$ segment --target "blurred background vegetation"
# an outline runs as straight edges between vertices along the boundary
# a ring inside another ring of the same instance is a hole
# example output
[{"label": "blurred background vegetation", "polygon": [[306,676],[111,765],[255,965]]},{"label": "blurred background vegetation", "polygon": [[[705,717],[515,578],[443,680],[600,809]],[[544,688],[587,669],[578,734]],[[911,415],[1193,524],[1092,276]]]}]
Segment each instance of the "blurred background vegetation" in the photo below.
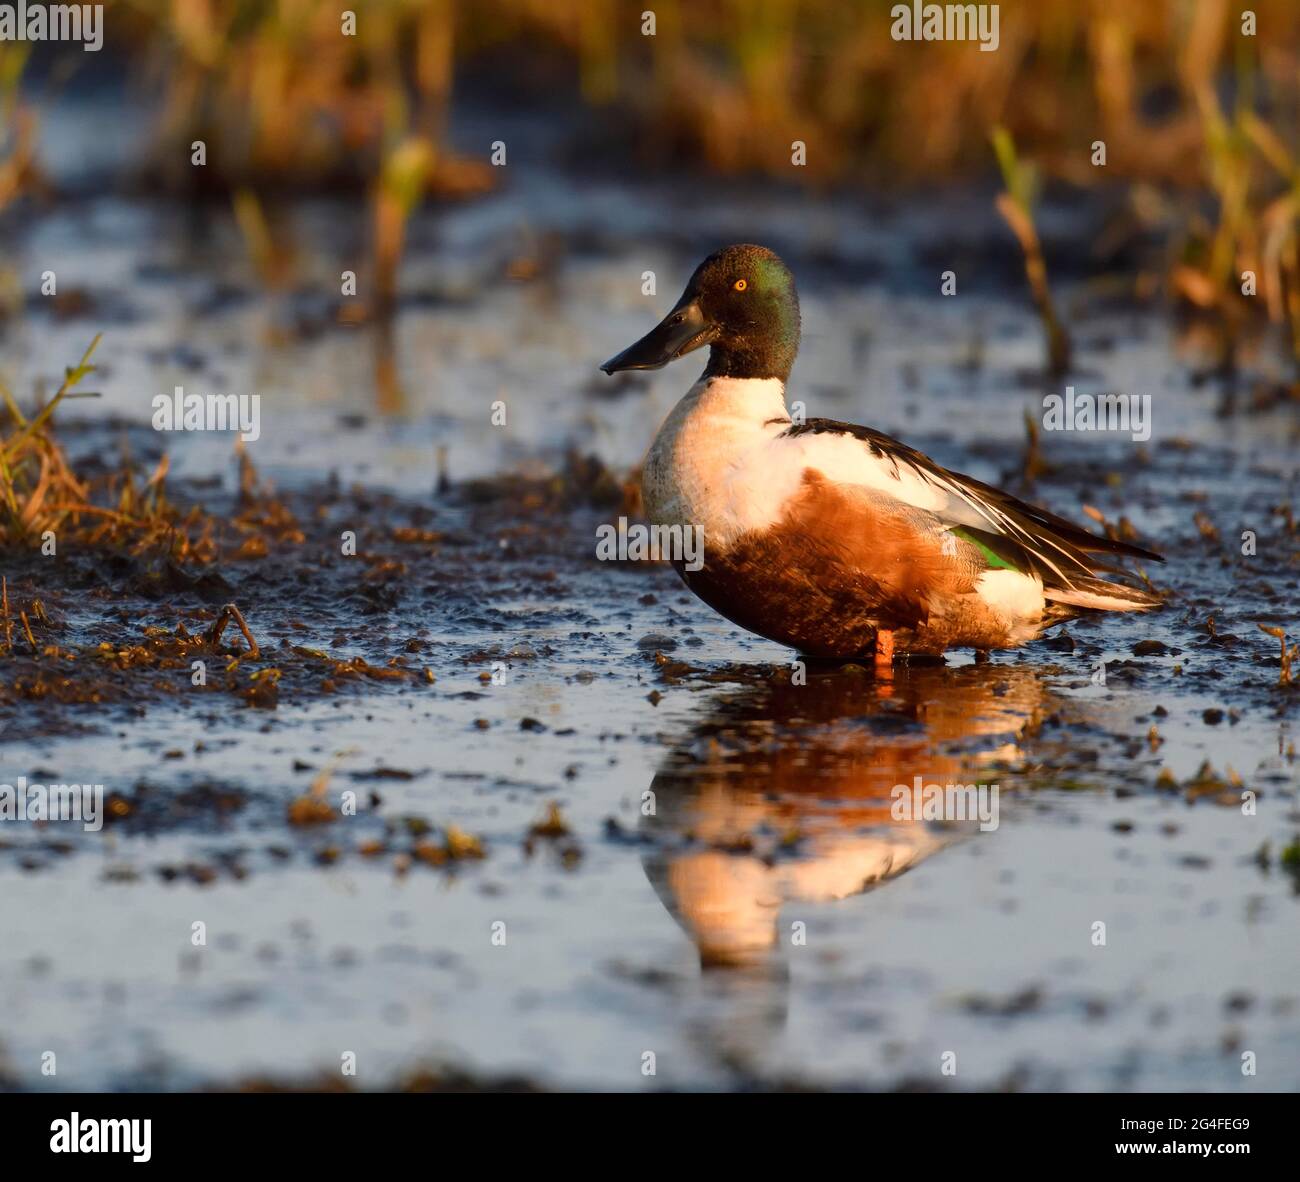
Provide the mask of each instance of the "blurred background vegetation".
[{"label": "blurred background vegetation", "polygon": [[[503,171],[490,168],[488,144],[456,143],[451,131],[458,104],[482,95],[565,129],[558,147],[572,168],[702,171],[737,178],[763,177],[816,190],[894,191],[1000,178],[1007,190],[1001,207],[1022,245],[1040,308],[1046,287],[1034,278],[1033,206],[1044,182],[1084,188],[1127,185],[1138,214],[1160,223],[1170,288],[1177,297],[1235,323],[1259,308],[1285,331],[1300,358],[1300,6],[1293,0],[1257,0],[1254,36],[1243,33],[1243,7],[1223,0],[1012,0],[1001,5],[999,49],[984,53],[972,42],[896,42],[890,38],[890,3],[770,0],[358,0],[354,36],[342,35],[343,5],[315,0],[111,0],[105,6],[106,56],[125,63],[130,87],[145,90],[156,119],[144,182],[151,191],[207,192],[231,201],[251,252],[272,272],[277,251],[260,202],[270,193],[363,190],[369,203],[375,264],[382,289],[393,289],[406,220],[423,199],[468,198],[493,186]],[[0,207],[42,190],[35,131],[41,104],[22,83],[30,46],[0,44]],[[1260,299],[1242,302],[1244,271],[1256,274]],[[207,168],[190,166],[190,144],[207,144]],[[791,166],[791,143],[806,143],[806,167]],[[1105,167],[1092,162],[1097,140],[1106,142]],[[1179,195],[1176,216],[1166,217],[1169,194]],[[84,57],[79,47],[59,47],[70,60]]]},{"label": "blurred background vegetation", "polygon": [[[800,0],[370,0],[357,3],[356,36],[341,36],[341,4],[310,0],[109,0],[105,18],[111,46],[133,55],[161,87],[160,148],[202,137],[212,146],[213,175],[233,182],[254,178],[310,186],[341,176],[375,177],[400,140],[413,135],[442,146],[458,86],[479,67],[535,101],[571,90],[641,161],[697,164],[729,174],[756,171],[789,177],[791,140],[810,145],[802,180],[889,183],[942,180],[989,168],[988,129],[1000,123],[1052,173],[1086,185],[1095,177],[1086,147],[1105,138],[1111,173],[1186,184],[1214,182],[1224,136],[1243,107],[1256,110],[1281,142],[1295,145],[1300,106],[1300,7],[1290,0],[1256,2],[1257,35],[1241,35],[1242,5],[1221,0],[1015,0],[1001,5],[999,49],[987,54],[968,42],[893,42],[889,5],[883,0],[831,3]],[[654,12],[655,36],[642,34],[644,12]],[[177,167],[177,183],[189,183],[191,171]]]}]

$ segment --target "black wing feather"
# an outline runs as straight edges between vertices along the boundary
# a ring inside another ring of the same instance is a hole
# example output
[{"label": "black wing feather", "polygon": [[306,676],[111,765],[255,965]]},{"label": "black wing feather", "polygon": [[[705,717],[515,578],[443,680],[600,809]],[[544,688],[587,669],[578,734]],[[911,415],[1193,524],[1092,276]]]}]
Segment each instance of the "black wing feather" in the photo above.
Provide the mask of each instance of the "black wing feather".
[{"label": "black wing feather", "polygon": [[791,426],[783,434],[787,436],[828,433],[849,435],[862,441],[878,456],[906,464],[925,479],[957,494],[990,522],[991,532],[1017,543],[1034,568],[1050,586],[1054,576],[1070,586],[1070,574],[1089,575],[1098,570],[1118,573],[1122,569],[1089,556],[1104,553],[1163,563],[1161,555],[1129,543],[1096,535],[1065,519],[970,476],[944,469],[923,453],[877,430],[834,420],[816,418]]}]

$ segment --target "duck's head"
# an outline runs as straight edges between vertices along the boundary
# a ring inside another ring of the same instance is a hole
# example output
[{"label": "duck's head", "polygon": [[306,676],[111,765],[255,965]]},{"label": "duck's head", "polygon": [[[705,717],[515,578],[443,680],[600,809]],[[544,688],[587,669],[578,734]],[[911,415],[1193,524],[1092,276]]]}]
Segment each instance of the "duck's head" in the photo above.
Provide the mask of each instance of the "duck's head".
[{"label": "duck's head", "polygon": [[796,356],[800,333],[799,305],[793,276],[779,256],[763,246],[741,243],[714,252],[699,265],[673,309],[650,333],[599,367],[609,375],[624,370],[656,369],[702,346],[710,346],[710,358],[705,375],[741,378],[788,378]]}]

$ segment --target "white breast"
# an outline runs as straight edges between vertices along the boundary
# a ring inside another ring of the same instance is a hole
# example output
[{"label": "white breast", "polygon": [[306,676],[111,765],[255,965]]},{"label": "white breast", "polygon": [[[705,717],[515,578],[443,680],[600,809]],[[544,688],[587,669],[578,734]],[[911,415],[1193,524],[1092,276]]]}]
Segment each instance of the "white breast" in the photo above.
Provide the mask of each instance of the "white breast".
[{"label": "white breast", "polygon": [[779,507],[756,486],[755,475],[760,452],[790,424],[784,401],[784,384],[778,379],[701,378],[672,410],[661,427],[647,455],[643,469],[642,488],[647,515],[656,524],[702,527],[706,545],[726,546],[746,531],[770,524],[779,514]]},{"label": "white breast", "polygon": [[648,517],[656,524],[703,527],[706,546],[727,547],[748,532],[765,530],[780,520],[790,499],[798,492],[806,470],[813,469],[827,480],[866,487],[893,496],[913,506],[938,511],[950,502],[948,494],[923,480],[913,470],[876,455],[857,437],[832,433],[782,434],[791,426],[780,379],[701,378],[669,414],[650,449],[643,470],[643,495]]}]

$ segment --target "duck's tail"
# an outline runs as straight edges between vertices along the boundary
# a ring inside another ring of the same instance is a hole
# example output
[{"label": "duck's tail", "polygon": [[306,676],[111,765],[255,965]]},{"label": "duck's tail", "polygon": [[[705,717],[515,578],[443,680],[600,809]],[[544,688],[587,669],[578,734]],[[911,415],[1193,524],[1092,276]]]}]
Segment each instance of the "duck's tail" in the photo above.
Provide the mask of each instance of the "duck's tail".
[{"label": "duck's tail", "polygon": [[1044,586],[1043,593],[1047,602],[1080,609],[1110,611],[1141,611],[1160,606],[1163,601],[1160,596],[1144,590],[1098,578],[1073,576],[1070,586]]}]

